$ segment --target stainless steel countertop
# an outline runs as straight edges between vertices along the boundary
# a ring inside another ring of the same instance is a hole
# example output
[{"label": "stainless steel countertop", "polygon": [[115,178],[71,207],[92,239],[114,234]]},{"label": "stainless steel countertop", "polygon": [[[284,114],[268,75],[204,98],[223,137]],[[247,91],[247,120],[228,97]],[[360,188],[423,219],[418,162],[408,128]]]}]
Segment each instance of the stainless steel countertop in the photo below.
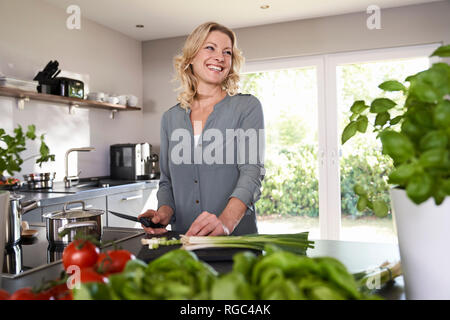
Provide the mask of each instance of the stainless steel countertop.
[{"label": "stainless steel countertop", "polygon": [[35,200],[40,200],[40,206],[43,207],[58,204],[62,204],[69,201],[72,201],[88,199],[120,193],[145,189],[157,188],[158,186],[159,180],[134,181],[126,181],[102,179],[101,182],[108,183],[109,181],[109,186],[107,187],[88,185],[88,181],[81,181],[78,186],[67,188],[64,187],[64,182],[55,182],[51,190],[27,190],[25,187],[11,192],[23,196],[21,201],[23,202]]}]

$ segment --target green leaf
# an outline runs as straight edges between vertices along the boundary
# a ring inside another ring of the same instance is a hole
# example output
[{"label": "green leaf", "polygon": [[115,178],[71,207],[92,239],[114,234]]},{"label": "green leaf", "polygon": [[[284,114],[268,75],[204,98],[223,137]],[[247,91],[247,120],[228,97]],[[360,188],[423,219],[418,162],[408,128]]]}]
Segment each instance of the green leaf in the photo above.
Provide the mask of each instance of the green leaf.
[{"label": "green leaf", "polygon": [[34,140],[36,138],[35,129],[36,131],[35,125],[30,125],[28,126],[28,130],[26,134],[26,135],[29,139]]},{"label": "green leaf", "polygon": [[433,52],[431,56],[448,57],[450,57],[450,45],[444,45],[438,48]]},{"label": "green leaf", "polygon": [[432,149],[428,150],[421,155],[419,159],[419,163],[425,168],[436,167],[441,167],[446,164],[446,160],[448,157],[448,151],[444,149],[438,148],[440,149]]},{"label": "green leaf", "polygon": [[425,201],[430,197],[432,190],[433,180],[427,173],[423,172],[424,173],[414,175],[409,181],[406,190],[408,196],[414,203],[419,204]]},{"label": "green leaf", "polygon": [[367,106],[366,106],[364,101],[360,100],[356,101],[355,101],[351,107],[350,110],[352,113],[360,114],[363,111],[369,107]]},{"label": "green leaf", "polygon": [[441,128],[446,129],[450,126],[450,102],[449,100],[445,100],[440,103],[437,106],[434,110],[433,116],[433,120],[436,125]]},{"label": "green leaf", "polygon": [[360,196],[357,202],[357,210],[361,212],[367,207],[367,203],[368,201],[367,197],[363,196]]},{"label": "green leaf", "polygon": [[401,132],[405,134],[413,139],[419,139],[423,136],[425,132],[424,128],[419,126],[409,118],[406,118],[403,122],[401,126]]},{"label": "green leaf", "polygon": [[439,95],[433,87],[426,83],[413,81],[410,88],[410,94],[415,96],[415,97],[421,101],[430,103],[434,103],[438,100],[439,96]]},{"label": "green leaf", "polygon": [[375,120],[375,125],[381,126],[381,127],[385,125],[390,119],[390,114],[387,112],[381,112],[383,113],[378,113]]},{"label": "green leaf", "polygon": [[376,216],[380,218],[386,217],[388,215],[388,211],[389,209],[387,205],[384,201],[380,200],[377,200],[373,201],[373,210]]},{"label": "green leaf", "polygon": [[350,121],[352,121],[356,120],[359,116],[359,114],[357,113],[353,113],[350,117]]},{"label": "green leaf", "polygon": [[448,137],[444,131],[439,131],[435,130],[437,131],[432,131],[427,133],[420,141],[420,146],[422,150],[427,150],[431,149],[440,148],[445,149],[447,145],[448,141]]},{"label": "green leaf", "polygon": [[435,204],[438,205],[442,204],[442,203],[445,199],[447,195],[446,196],[446,192],[443,189],[438,187],[435,191],[433,195],[434,201],[435,199]]},{"label": "green leaf", "polygon": [[379,88],[385,91],[406,91],[406,87],[402,84],[399,82],[395,80],[388,80],[379,85]]},{"label": "green leaf", "polygon": [[356,124],[357,122],[357,130],[362,133],[365,133],[367,129],[368,124],[368,120],[367,116],[361,116],[357,119]]},{"label": "green leaf", "polygon": [[450,177],[449,179],[443,180],[442,183],[442,188],[448,196],[449,194],[450,196]]},{"label": "green leaf", "polygon": [[366,194],[367,194],[365,190],[361,185],[357,184],[355,184],[353,189],[355,193],[356,194],[360,196],[366,196]]},{"label": "green leaf", "polygon": [[398,184],[402,185],[406,183],[414,174],[416,170],[416,166],[412,164],[405,163],[395,168],[395,169],[389,176],[389,183],[394,184]]},{"label": "green leaf", "polygon": [[395,106],[396,104],[395,102],[387,98],[377,98],[372,102],[370,110],[371,113],[380,113],[385,112],[389,110]]},{"label": "green leaf", "polygon": [[393,125],[395,125],[399,123],[403,118],[403,116],[398,116],[394,117],[394,118],[390,120],[390,124]]},{"label": "green leaf", "polygon": [[343,144],[357,133],[358,125],[356,121],[352,121],[344,128],[341,139],[342,143]]},{"label": "green leaf", "polygon": [[382,153],[388,155],[397,163],[402,163],[408,160],[414,156],[414,146],[407,136],[401,133],[389,130],[387,130],[380,133],[380,137],[383,147]]}]

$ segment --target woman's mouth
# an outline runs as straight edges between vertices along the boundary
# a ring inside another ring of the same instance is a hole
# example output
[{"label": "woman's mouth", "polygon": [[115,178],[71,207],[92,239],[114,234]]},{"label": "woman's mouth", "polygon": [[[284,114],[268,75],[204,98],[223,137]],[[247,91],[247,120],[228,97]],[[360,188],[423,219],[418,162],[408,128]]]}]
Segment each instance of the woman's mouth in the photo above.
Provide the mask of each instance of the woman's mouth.
[{"label": "woman's mouth", "polygon": [[219,73],[223,71],[223,67],[216,65],[209,64],[208,66],[207,64],[207,68],[212,71],[215,72]]}]

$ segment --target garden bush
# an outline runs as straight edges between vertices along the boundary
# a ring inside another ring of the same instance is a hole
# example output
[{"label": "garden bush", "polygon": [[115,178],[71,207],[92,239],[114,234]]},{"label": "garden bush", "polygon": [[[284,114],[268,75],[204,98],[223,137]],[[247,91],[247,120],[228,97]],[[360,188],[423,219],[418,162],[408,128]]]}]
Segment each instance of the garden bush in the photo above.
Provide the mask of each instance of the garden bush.
[{"label": "garden bush", "polygon": [[[299,144],[285,147],[271,154],[265,164],[266,170],[266,175],[262,183],[262,191],[261,198],[256,204],[258,215],[281,215],[317,217],[319,213],[318,174],[318,164],[316,152],[317,146],[309,144]],[[374,216],[373,211],[368,209],[359,213],[356,208],[357,198],[354,193],[353,188],[356,183],[369,186],[368,190],[376,190],[377,194],[382,196],[383,200],[389,201],[389,186],[383,177],[387,176],[385,171],[390,169],[392,165],[384,155],[374,146],[367,145],[367,141],[355,141],[354,151],[342,157],[340,174],[341,184],[341,215],[356,218],[363,216]]]}]

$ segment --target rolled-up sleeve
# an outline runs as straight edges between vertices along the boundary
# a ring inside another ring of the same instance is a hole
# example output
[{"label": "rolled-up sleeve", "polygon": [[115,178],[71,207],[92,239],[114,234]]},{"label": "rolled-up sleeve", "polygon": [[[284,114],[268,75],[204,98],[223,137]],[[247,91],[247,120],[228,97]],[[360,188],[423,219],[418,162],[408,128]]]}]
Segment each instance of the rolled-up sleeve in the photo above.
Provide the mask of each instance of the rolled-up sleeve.
[{"label": "rolled-up sleeve", "polygon": [[[234,197],[240,199],[249,209],[253,210],[255,202],[259,200],[261,193],[261,183],[265,174],[264,164],[265,148],[265,143],[264,120],[262,106],[258,99],[250,95],[248,104],[242,113],[238,130],[242,129],[240,138],[238,138],[238,143],[237,147],[240,160],[238,164],[239,176],[236,186],[229,198]],[[243,149],[246,152],[242,155]],[[256,144],[254,139],[256,136]]]},{"label": "rolled-up sleeve", "polygon": [[170,206],[175,212],[175,203],[173,193],[172,183],[169,168],[169,139],[167,131],[168,126],[167,123],[167,114],[164,114],[161,121],[160,138],[161,136],[160,145],[160,175],[159,188],[157,194],[158,205],[158,209],[164,205]]}]

